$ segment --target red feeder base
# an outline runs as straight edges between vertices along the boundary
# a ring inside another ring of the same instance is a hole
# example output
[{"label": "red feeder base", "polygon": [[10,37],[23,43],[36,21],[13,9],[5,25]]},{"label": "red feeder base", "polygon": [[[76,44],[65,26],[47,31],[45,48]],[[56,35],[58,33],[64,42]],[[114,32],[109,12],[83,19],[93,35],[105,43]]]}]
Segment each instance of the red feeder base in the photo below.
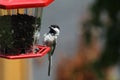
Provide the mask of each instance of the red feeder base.
[{"label": "red feeder base", "polygon": [[2,58],[11,59],[19,59],[28,58],[41,57],[48,53],[50,51],[50,47],[38,45],[37,47],[39,48],[39,51],[35,53],[28,53],[15,55],[6,55],[0,54],[1,59]]}]

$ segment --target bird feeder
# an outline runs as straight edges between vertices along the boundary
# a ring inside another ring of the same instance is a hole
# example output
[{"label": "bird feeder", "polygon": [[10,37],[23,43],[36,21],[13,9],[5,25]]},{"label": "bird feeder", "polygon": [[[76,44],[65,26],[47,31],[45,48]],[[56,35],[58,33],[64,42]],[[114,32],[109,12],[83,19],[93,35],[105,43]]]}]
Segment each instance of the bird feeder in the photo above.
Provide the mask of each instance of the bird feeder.
[{"label": "bird feeder", "polygon": [[51,2],[52,4],[53,0],[0,0],[0,57],[4,58],[13,59],[30,58],[37,57],[41,57],[48,53],[50,50],[50,48],[49,47],[40,45],[38,40],[34,36],[40,32],[41,19],[42,15],[42,11],[43,7],[48,6]]}]

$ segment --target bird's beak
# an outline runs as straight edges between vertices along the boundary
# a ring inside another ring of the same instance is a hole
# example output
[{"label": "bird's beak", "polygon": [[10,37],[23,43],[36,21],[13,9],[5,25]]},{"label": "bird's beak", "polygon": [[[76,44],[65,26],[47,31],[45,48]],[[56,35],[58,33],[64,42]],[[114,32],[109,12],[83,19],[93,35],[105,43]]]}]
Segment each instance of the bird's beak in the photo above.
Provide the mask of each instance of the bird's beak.
[{"label": "bird's beak", "polygon": [[50,28],[51,30],[51,27],[47,27]]},{"label": "bird's beak", "polygon": [[53,29],[50,25],[49,29]]}]

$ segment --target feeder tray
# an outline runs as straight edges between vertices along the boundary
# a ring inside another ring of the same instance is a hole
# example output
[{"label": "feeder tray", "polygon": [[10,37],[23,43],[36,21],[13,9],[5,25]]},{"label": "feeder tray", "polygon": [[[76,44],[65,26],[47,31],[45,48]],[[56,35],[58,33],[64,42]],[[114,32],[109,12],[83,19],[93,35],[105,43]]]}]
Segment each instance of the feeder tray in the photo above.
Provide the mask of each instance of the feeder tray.
[{"label": "feeder tray", "polygon": [[[43,7],[47,6],[55,0],[0,0],[0,34],[0,56],[1,58],[12,59],[32,58],[37,57],[41,57],[45,55],[50,51],[50,47],[46,46],[39,45],[39,38],[36,38],[35,35],[37,31],[39,34],[41,28],[39,28],[41,24],[42,10]],[[37,49],[37,52],[34,52],[35,49]],[[37,48],[34,48],[35,47]]]},{"label": "feeder tray", "polygon": [[45,55],[50,51],[50,47],[37,45],[37,49],[38,47],[39,51],[35,53],[32,52],[23,54],[13,55],[8,55],[0,54],[0,57],[8,59],[15,59],[28,58],[41,57]]}]

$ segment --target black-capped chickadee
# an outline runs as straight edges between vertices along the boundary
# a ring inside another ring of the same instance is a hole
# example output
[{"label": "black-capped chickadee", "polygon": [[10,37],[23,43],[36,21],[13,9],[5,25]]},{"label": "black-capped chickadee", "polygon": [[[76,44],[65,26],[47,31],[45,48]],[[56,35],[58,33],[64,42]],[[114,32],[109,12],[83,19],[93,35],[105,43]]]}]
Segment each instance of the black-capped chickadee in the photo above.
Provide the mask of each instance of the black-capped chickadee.
[{"label": "black-capped chickadee", "polygon": [[45,46],[49,46],[51,49],[49,53],[48,54],[49,65],[48,68],[48,76],[50,76],[50,72],[52,64],[52,56],[54,52],[56,46],[57,40],[57,36],[59,35],[60,31],[60,27],[57,25],[52,25],[48,28],[50,28],[50,31],[48,33],[44,34],[44,39],[43,43]]}]

